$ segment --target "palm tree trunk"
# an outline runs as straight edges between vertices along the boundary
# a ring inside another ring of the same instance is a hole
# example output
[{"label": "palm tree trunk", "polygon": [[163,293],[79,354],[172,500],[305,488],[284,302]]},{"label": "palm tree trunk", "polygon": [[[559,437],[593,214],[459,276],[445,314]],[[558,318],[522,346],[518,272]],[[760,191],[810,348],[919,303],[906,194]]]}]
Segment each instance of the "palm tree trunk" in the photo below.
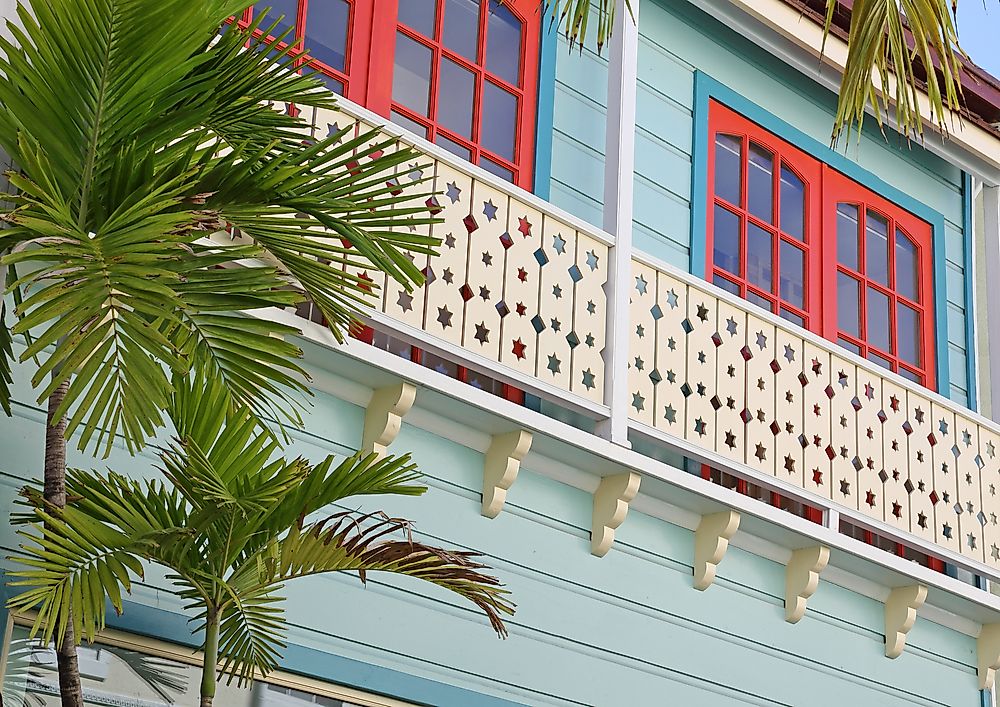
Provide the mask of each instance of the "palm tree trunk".
[{"label": "palm tree trunk", "polygon": [[206,617],[205,644],[203,660],[200,707],[212,707],[216,690],[217,679],[216,674],[218,664],[219,618],[215,610],[209,610]]},{"label": "palm tree trunk", "polygon": [[[67,499],[66,490],[66,442],[65,435],[66,425],[65,416],[56,421],[55,412],[64,400],[69,384],[65,382],[53,391],[48,400],[48,409],[45,442],[44,471],[44,496],[47,501],[59,507],[64,507]],[[62,707],[83,707],[83,700],[75,638],[71,616],[68,621],[66,630],[57,649],[58,672]]]}]

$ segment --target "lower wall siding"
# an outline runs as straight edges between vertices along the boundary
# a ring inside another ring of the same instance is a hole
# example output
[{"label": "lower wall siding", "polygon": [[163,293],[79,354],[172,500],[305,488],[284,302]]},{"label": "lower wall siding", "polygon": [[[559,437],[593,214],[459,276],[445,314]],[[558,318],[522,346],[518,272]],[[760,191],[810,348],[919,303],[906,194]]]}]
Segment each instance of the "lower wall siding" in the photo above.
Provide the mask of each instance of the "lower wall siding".
[{"label": "lower wall siding", "polygon": [[[377,509],[415,520],[418,536],[441,545],[478,550],[509,587],[518,606],[507,641],[497,640],[483,616],[443,590],[404,578],[373,576],[365,588],[352,576],[320,577],[289,584],[286,591],[291,643],[527,705],[631,705],[654,704],[713,705],[977,705],[974,639],[919,619],[911,634],[905,654],[893,662],[883,657],[882,604],[822,581],[805,618],[794,626],[783,621],[784,567],[732,547],[720,567],[717,582],[704,594],[691,588],[692,532],[633,511],[619,530],[615,548],[601,560],[588,554],[591,495],[531,472],[529,455],[500,517],[490,521],[479,514],[482,454],[405,425],[392,449],[412,451],[431,490],[423,498],[368,497],[350,505],[367,511]],[[350,450],[361,437],[362,409],[319,393],[307,418],[307,431],[296,434],[290,452],[313,459]],[[0,473],[0,490],[5,510],[41,455],[42,417],[39,409],[18,405],[16,417],[0,424],[0,448],[7,450]],[[162,570],[152,568],[131,599],[162,610],[177,612],[181,603],[167,590]],[[116,449],[107,465],[136,474],[150,473],[150,458],[131,459]],[[15,540],[7,525],[0,542],[9,551]],[[87,462],[74,452],[71,464]]]}]

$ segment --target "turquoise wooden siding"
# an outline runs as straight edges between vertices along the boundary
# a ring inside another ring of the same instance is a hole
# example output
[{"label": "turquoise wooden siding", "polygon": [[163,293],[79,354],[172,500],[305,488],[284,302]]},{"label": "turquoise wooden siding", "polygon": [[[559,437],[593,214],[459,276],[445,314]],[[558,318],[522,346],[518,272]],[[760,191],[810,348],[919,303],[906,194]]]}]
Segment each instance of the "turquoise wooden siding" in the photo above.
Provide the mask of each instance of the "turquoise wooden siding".
[{"label": "turquoise wooden siding", "polygon": [[[372,575],[366,588],[350,576],[318,577],[288,585],[286,607],[291,625],[291,654],[309,664],[288,663],[290,671],[328,670],[320,655],[330,653],[343,682],[443,707],[468,707],[480,704],[575,705],[791,705],[879,707],[978,705],[974,639],[919,618],[899,659],[883,658],[883,604],[823,581],[798,625],[783,622],[784,567],[733,547],[720,566],[717,582],[704,594],[691,588],[693,537],[690,531],[632,510],[610,554],[600,559],[589,555],[590,494],[523,469],[499,518],[491,521],[479,515],[483,455],[406,424],[393,449],[412,451],[431,488],[425,497],[364,499],[350,506],[413,518],[420,539],[482,552],[514,594],[518,607],[507,641],[496,640],[483,617],[445,592],[414,582]],[[16,417],[0,421],[0,510],[8,513],[16,489],[40,471],[44,412],[31,404],[21,370]],[[360,442],[363,410],[321,393],[291,451],[316,460],[329,453],[346,453]],[[152,569],[131,598],[150,610],[129,612],[115,623],[125,628],[176,638],[177,622],[164,619],[181,610],[159,570]],[[116,448],[108,464],[136,475],[151,473],[149,455],[131,461]],[[1,525],[0,542],[5,557],[16,542],[10,526]],[[74,451],[70,464],[91,463]]]},{"label": "turquoise wooden siding", "polygon": [[[702,71],[821,142],[828,143],[836,96],[688,3],[647,0],[642,3],[639,36],[633,238],[635,247],[682,268],[690,267],[690,218],[694,71]],[[873,128],[846,147],[847,156],[878,177],[942,214],[945,220],[946,285],[948,350],[938,354],[949,358],[950,381],[943,391],[962,405],[969,402],[966,323],[962,175],[959,169],[916,145],[908,146],[895,135],[888,144]],[[606,115],[607,61],[591,48],[569,52],[564,41],[557,62],[550,200],[592,223],[600,224],[603,189],[603,147]]]}]

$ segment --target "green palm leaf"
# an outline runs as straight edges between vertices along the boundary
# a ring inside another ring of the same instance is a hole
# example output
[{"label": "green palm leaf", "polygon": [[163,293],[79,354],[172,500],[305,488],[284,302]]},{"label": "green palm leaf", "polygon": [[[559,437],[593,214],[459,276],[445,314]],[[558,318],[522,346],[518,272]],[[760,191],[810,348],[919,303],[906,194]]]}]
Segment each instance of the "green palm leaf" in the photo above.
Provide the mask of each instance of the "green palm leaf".
[{"label": "green palm leaf", "polygon": [[6,302],[0,300],[0,406],[8,416],[12,414],[11,405],[11,387],[13,383],[12,370],[12,364],[14,357],[12,346],[13,338],[6,319]]}]

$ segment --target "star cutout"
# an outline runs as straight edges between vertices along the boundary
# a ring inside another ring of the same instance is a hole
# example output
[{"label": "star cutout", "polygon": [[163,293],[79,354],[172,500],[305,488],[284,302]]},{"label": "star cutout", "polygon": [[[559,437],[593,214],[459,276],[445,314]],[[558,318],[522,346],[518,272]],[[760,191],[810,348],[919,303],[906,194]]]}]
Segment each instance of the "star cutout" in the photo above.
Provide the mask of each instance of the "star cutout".
[{"label": "star cutout", "polygon": [[865,395],[869,400],[873,400],[875,395],[874,387],[869,383],[865,383]]},{"label": "star cutout", "polygon": [[668,423],[673,424],[676,422],[676,411],[671,405],[667,405],[665,409],[664,416]]},{"label": "star cutout", "polygon": [[671,309],[674,309],[678,307],[678,295],[672,288],[667,294],[667,302]]},{"label": "star cutout", "polygon": [[485,345],[488,341],[489,333],[489,329],[485,325],[485,321],[475,325],[476,329],[476,333],[474,338],[479,341],[481,345]]},{"label": "star cutout", "polygon": [[644,360],[640,357],[635,357],[633,364],[637,371],[642,371],[644,366]]},{"label": "star cutout", "polygon": [[450,249],[454,249],[456,246],[456,239],[452,233],[448,233],[445,237],[444,242],[445,246]]},{"label": "star cutout", "polygon": [[995,543],[991,547],[991,557],[995,560],[1000,560],[1000,548]]},{"label": "star cutout", "polygon": [[582,383],[587,389],[592,389],[596,387],[595,382],[595,375],[589,368],[582,372]]},{"label": "star cutout", "polygon": [[448,284],[453,284],[454,276],[450,268],[447,268],[443,271],[442,276],[443,280]]},{"label": "star cutout", "polygon": [[737,333],[737,322],[731,317],[727,319],[726,325],[726,329],[729,334],[735,336]]},{"label": "star cutout", "polygon": [[876,503],[876,496],[872,490],[868,490],[866,493],[866,498],[865,503],[869,505],[870,507],[874,507]]},{"label": "star cutout", "polygon": [[794,361],[795,355],[795,351],[790,345],[786,344],[784,347],[784,358],[790,363]]},{"label": "star cutout", "polygon": [[438,315],[437,320],[441,325],[445,329],[452,326],[452,321],[453,313],[448,310],[447,306],[438,308]]},{"label": "star cutout", "polygon": [[486,267],[492,266],[492,261],[493,257],[489,252],[483,252],[482,257],[482,261]]},{"label": "star cutout", "polygon": [[814,468],[812,473],[813,473],[812,479],[814,483],[818,486],[822,485],[822,478],[823,474],[819,468]]},{"label": "star cutout", "polygon": [[767,338],[763,332],[759,331],[756,336],[756,343],[759,348],[763,351],[766,347],[767,343]]},{"label": "star cutout", "polygon": [[971,446],[971,436],[970,432],[966,429],[967,430],[963,430],[963,443],[967,446]]},{"label": "star cutout", "polygon": [[553,236],[553,248],[557,254],[565,254],[565,250],[566,240],[558,233]]},{"label": "star cutout", "polygon": [[587,302],[586,307],[588,314],[596,314],[596,304],[591,300]]},{"label": "star cutout", "polygon": [[694,427],[694,431],[700,436],[705,436],[707,429],[707,425],[705,421],[700,417],[698,417],[695,422]]},{"label": "star cutout", "polygon": [[923,512],[919,512],[917,521],[920,528],[927,529],[927,516]]},{"label": "star cutout", "polygon": [[900,519],[902,515],[902,508],[900,503],[894,501],[892,504],[892,515],[898,519]]},{"label": "star cutout", "polygon": [[587,347],[593,348],[595,344],[595,339],[592,334],[588,333],[585,338],[585,343]]},{"label": "star cutout", "polygon": [[976,548],[976,538],[971,532],[967,536],[968,545],[970,549],[975,550]]},{"label": "star cutout", "polygon": [[945,419],[942,418],[939,423],[939,429],[942,435],[948,435],[949,426]]},{"label": "star cutout", "polygon": [[850,496],[850,483],[846,480],[840,480],[840,492],[845,496]]},{"label": "star cutout", "polygon": [[598,265],[599,258],[593,250],[586,252],[586,263],[589,268],[593,271],[597,269]]},{"label": "star cutout", "polygon": [[643,325],[639,324],[636,327],[636,334],[638,338],[643,338],[644,336],[644,329]]},{"label": "star cutout", "polygon": [[648,284],[642,275],[640,275],[635,277],[635,287],[638,292],[642,295],[646,294],[647,290]]},{"label": "star cutout", "polygon": [[697,358],[700,364],[705,364],[706,362],[706,356],[704,352],[700,351],[699,351],[697,355]]},{"label": "star cutout", "polygon": [[561,361],[553,354],[548,356],[548,360],[547,369],[554,375],[559,374],[561,366]]},{"label": "star cutout", "polygon": [[526,358],[526,344],[519,338],[512,341],[512,352],[518,360],[522,360]]},{"label": "star cutout", "polygon": [[454,181],[447,184],[446,195],[450,200],[453,204],[458,202],[461,194],[461,190]]},{"label": "star cutout", "polygon": [[522,302],[518,302],[515,307],[516,312],[520,316],[526,316],[526,305]]},{"label": "star cutout", "polygon": [[784,469],[790,473],[794,473],[794,459],[790,455],[786,455],[784,459]]},{"label": "star cutout", "polygon": [[916,407],[914,413],[915,418],[919,425],[923,423],[925,418],[925,414],[920,407]]},{"label": "star cutout", "polygon": [[993,441],[987,441],[986,447],[987,455],[991,458],[995,458],[995,447]]},{"label": "star cutout", "polygon": [[673,337],[669,337],[667,343],[668,349],[672,351],[676,350],[676,341]]},{"label": "star cutout", "polygon": [[397,304],[401,309],[404,312],[412,311],[412,307],[413,295],[401,290],[397,299]]},{"label": "star cutout", "polygon": [[708,321],[708,308],[702,304],[697,304],[697,316],[701,321],[706,322]]},{"label": "star cutout", "polygon": [[735,449],[736,445],[736,439],[735,434],[731,431],[727,431],[726,434],[725,444],[731,449]]},{"label": "star cutout", "polygon": [[895,412],[899,412],[899,406],[900,402],[896,395],[892,395],[890,398],[890,405],[891,409]]},{"label": "star cutout", "polygon": [[762,462],[766,460],[766,449],[761,443],[756,443],[754,455],[758,460]]},{"label": "star cutout", "polygon": [[555,318],[550,318],[550,328],[555,332],[559,332],[561,329],[561,322]]},{"label": "star cutout", "polygon": [[527,271],[523,268],[519,266],[517,276],[520,282],[524,283],[527,281],[528,275]]},{"label": "star cutout", "polygon": [[553,296],[557,299],[561,299],[562,295],[562,289],[559,284],[555,284],[552,289]]},{"label": "star cutout", "polygon": [[666,373],[666,380],[670,383],[676,383],[676,375],[674,371],[668,370]]},{"label": "star cutout", "polygon": [[496,220],[497,206],[494,205],[491,200],[484,202],[483,213],[486,217],[488,221]]},{"label": "star cutout", "polygon": [[490,293],[489,289],[484,286],[480,286],[479,291],[479,295],[484,301],[488,301],[490,297]]},{"label": "star cutout", "polygon": [[531,230],[532,224],[528,221],[526,217],[519,217],[518,222],[519,220],[518,230],[522,235],[525,239],[531,235]]}]

